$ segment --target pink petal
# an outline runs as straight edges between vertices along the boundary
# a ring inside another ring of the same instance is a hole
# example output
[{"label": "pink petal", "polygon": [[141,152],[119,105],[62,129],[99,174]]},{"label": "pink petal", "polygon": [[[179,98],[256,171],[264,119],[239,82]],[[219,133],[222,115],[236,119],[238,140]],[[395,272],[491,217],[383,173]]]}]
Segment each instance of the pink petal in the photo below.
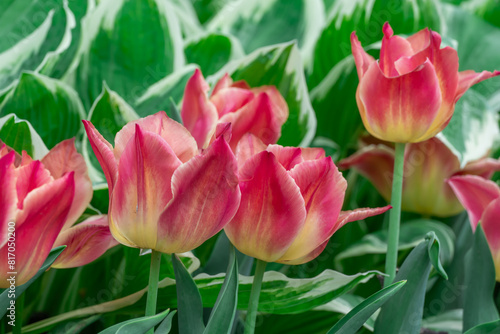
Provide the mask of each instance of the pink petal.
[{"label": "pink petal", "polygon": [[351,32],[351,46],[353,55],[357,70],[359,80],[361,80],[365,73],[368,69],[371,64],[375,62],[375,59],[367,53],[366,53],[358,39],[355,32]]},{"label": "pink petal", "polygon": [[107,215],[94,216],[60,233],[53,246],[67,245],[67,247],[61,255],[56,260],[52,266],[54,268],[69,268],[82,266],[91,262],[97,259],[109,249],[119,244],[113,237],[109,229]]},{"label": "pink petal", "polygon": [[329,241],[329,239],[328,239],[309,253],[299,258],[289,260],[283,259],[279,259],[275,262],[281,263],[289,265],[297,265],[301,264],[306,263],[314,259],[320,255],[326,247]]},{"label": "pink petal", "polygon": [[251,89],[249,85],[244,80],[240,80],[231,84],[231,87],[239,88],[244,89]]},{"label": "pink petal", "polygon": [[474,231],[486,207],[494,200],[500,197],[500,190],[496,184],[492,181],[484,179],[478,176],[468,175],[464,176],[454,176],[447,180],[448,184],[452,187],[456,195],[469,214],[469,217],[473,231]]},{"label": "pink petal", "polygon": [[114,187],[116,181],[117,173],[117,163],[114,156],[112,147],[96,129],[92,123],[86,120],[83,120],[84,126],[90,143],[95,155],[100,164],[102,168],[107,181],[110,197]]},{"label": "pink petal", "polygon": [[[12,151],[0,157],[0,234],[0,246],[3,246],[6,242],[8,238],[8,222],[16,220],[15,219],[17,204],[16,179],[13,164],[15,160],[15,153]],[[7,262],[5,261],[0,261],[1,262]]]},{"label": "pink petal", "polygon": [[135,138],[135,133],[136,125],[139,125],[143,131],[154,133],[158,135],[165,140],[182,162],[186,162],[198,153],[198,148],[195,140],[186,128],[177,122],[169,118],[163,110],[157,113],[128,123],[117,133],[115,140],[115,145],[114,154],[117,161],[120,159],[122,153],[130,140]]},{"label": "pink petal", "polygon": [[497,198],[490,203],[486,208],[481,218],[481,223],[490,248],[495,265],[496,271],[496,280],[500,282],[500,222],[498,218],[500,217],[500,198]]},{"label": "pink petal", "polygon": [[492,72],[484,71],[477,73],[472,70],[468,70],[459,72],[459,79],[458,86],[455,97],[455,102],[472,86],[484,80],[500,75],[500,71],[496,70]]},{"label": "pink petal", "polygon": [[412,35],[406,39],[410,44],[414,53],[417,53],[425,49],[430,46],[431,40],[431,32],[429,28],[425,28],[416,33]]},{"label": "pink petal", "polygon": [[272,153],[265,151],[252,157],[243,167],[240,173],[241,203],[237,213],[231,222],[224,228],[228,237],[238,250],[250,256],[269,262],[273,262],[282,257],[304,226],[306,215],[305,204],[299,189],[293,179],[279,163]]},{"label": "pink petal", "polygon": [[304,161],[311,160],[315,160],[320,159],[325,157],[325,153],[324,149],[316,147],[310,147],[308,148],[301,148],[301,154]]},{"label": "pink petal", "polygon": [[331,156],[320,160],[309,161],[301,163],[292,169],[289,173],[293,178],[300,189],[303,198],[304,198],[307,214],[304,226],[284,255],[281,256],[280,261],[289,261],[300,258],[307,255],[330,238],[336,229],[337,220],[343,204],[347,183],[332,161]]},{"label": "pink petal", "polygon": [[303,162],[304,160],[302,156],[301,148],[295,147],[285,147],[278,145],[270,145],[267,147],[267,151],[273,153],[278,161],[286,170],[290,170],[298,164]]},{"label": "pink petal", "polygon": [[357,97],[361,117],[366,128],[371,134],[381,139],[394,142],[411,142],[425,134],[435,119],[440,108],[442,100],[438,80],[432,64],[426,61],[423,65],[413,72],[394,78],[388,78],[381,71],[376,63],[372,63],[358,86]]},{"label": "pink petal", "polygon": [[[36,274],[48,255],[56,239],[64,224],[72,202],[75,190],[74,185],[74,176],[72,172],[52,182],[45,184],[29,193],[24,202],[24,209],[18,213],[16,220],[16,268],[17,274],[16,285],[20,285],[26,283],[30,278]],[[13,271],[7,267],[7,261],[0,261],[0,288],[7,288],[6,284],[7,272]],[[8,244],[4,244],[0,250],[0,257],[7,260]]]},{"label": "pink petal", "polygon": [[251,91],[256,95],[263,93],[267,94],[271,101],[273,111],[274,121],[278,124],[280,128],[288,119],[289,113],[288,105],[284,98],[276,87],[277,86],[259,86],[261,87],[252,88]]},{"label": "pink petal", "polygon": [[16,158],[15,166],[17,167],[21,166],[25,166],[29,164],[34,161],[27,153],[27,152],[23,150],[22,153],[19,163],[17,157]]},{"label": "pink petal", "polygon": [[346,211],[342,211],[339,216],[336,226],[336,230],[334,232],[346,224],[350,222],[361,220],[377,215],[384,213],[393,207],[387,204],[387,206],[376,208],[361,208],[353,210]]},{"label": "pink petal", "polygon": [[267,146],[257,137],[250,133],[246,133],[237,144],[236,152],[236,156],[238,164],[240,168],[245,164],[245,162],[256,154],[266,150]]},{"label": "pink petal", "polygon": [[219,137],[204,153],[195,157],[177,169],[172,178],[173,199],[161,215],[158,227],[158,241],[155,249],[165,253],[180,253],[192,250],[217,233],[233,218],[240,203],[240,191],[238,186],[237,165],[235,157],[223,137]]},{"label": "pink petal", "polygon": [[210,98],[210,102],[215,106],[218,113],[219,118],[228,113],[237,111],[239,109],[249,102],[254,98],[254,94],[252,91],[239,88],[229,87],[231,88],[222,89],[220,90]]},{"label": "pink petal", "polygon": [[69,228],[81,215],[85,210],[92,198],[93,192],[92,183],[88,175],[87,168],[84,158],[76,150],[74,138],[62,141],[49,151],[49,152],[41,161],[47,170],[50,171],[51,176],[56,179],[61,177],[66,173],[74,171],[75,185],[76,191],[73,203],[65,225],[63,229]]},{"label": "pink petal", "polygon": [[111,201],[110,229],[117,240],[126,244],[133,243],[136,247],[155,249],[157,238],[157,225],[160,216],[166,206],[172,198],[172,192],[171,185],[173,172],[182,164],[174,152],[159,134],[143,131],[137,123],[135,138],[130,140],[121,157],[119,163],[117,180]]},{"label": "pink petal", "polygon": [[16,181],[17,196],[18,200],[17,205],[18,209],[23,209],[23,202],[27,195],[33,190],[45,184],[53,181],[53,179],[49,172],[40,161],[36,160],[26,165],[20,167],[15,170],[16,176]]},{"label": "pink petal", "polygon": [[384,36],[382,40],[382,44],[380,52],[380,56],[379,65],[380,69],[386,77],[396,77],[400,75],[397,70],[395,66],[395,62],[402,57],[407,57],[412,56],[414,52],[409,41],[399,36],[394,36],[393,31],[388,22],[386,22],[383,27]]},{"label": "pink petal", "polygon": [[218,118],[216,107],[208,99],[207,94],[209,87],[207,83],[206,83],[200,70],[196,69],[194,74],[187,82],[184,94],[181,115],[183,124],[192,135],[196,141],[199,148],[205,148],[208,144],[210,138],[215,130],[215,128]]},{"label": "pink petal", "polygon": [[14,166],[18,167],[20,165],[21,161],[21,155],[11,148],[9,147],[0,139],[0,158],[1,158],[11,152],[14,152],[15,155]]},{"label": "pink petal", "polygon": [[454,175],[467,175],[467,174],[480,176],[486,179],[490,179],[495,172],[500,170],[500,160],[489,158],[483,158],[469,163],[460,171]]},{"label": "pink petal", "polygon": [[228,73],[225,73],[223,77],[218,81],[214,87],[212,92],[212,96],[216,95],[218,92],[224,89],[231,87],[231,86],[233,83],[233,82]]}]

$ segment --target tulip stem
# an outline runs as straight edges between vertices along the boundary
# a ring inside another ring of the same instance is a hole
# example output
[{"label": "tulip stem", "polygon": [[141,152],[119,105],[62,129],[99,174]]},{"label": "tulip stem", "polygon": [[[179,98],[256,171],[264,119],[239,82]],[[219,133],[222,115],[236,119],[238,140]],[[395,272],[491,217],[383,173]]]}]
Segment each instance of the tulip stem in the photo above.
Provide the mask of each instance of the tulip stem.
[{"label": "tulip stem", "polygon": [[250,297],[247,313],[244,331],[244,334],[253,334],[255,330],[255,326],[256,318],[258,307],[261,288],[263,277],[267,263],[267,262],[257,259],[256,260],[256,267]]},{"label": "tulip stem", "polygon": [[392,209],[390,210],[388,234],[388,244],[385,268],[385,271],[387,275],[384,280],[384,288],[393,283],[396,273],[398,250],[400,224],[401,210],[401,200],[403,180],[405,143],[395,143],[395,157],[393,174],[393,178],[391,198],[391,203]]},{"label": "tulip stem", "polygon": [[[159,275],[161,260],[161,252],[156,251],[152,249],[151,259],[150,272],[148,290],[145,316],[152,316],[156,314],[157,295]],[[154,330],[155,329],[151,329],[147,334],[153,334]]]},{"label": "tulip stem", "polygon": [[22,333],[23,317],[24,309],[25,295],[23,292],[17,299],[15,303],[16,320],[15,325],[12,329],[12,333],[14,334],[18,334]]}]

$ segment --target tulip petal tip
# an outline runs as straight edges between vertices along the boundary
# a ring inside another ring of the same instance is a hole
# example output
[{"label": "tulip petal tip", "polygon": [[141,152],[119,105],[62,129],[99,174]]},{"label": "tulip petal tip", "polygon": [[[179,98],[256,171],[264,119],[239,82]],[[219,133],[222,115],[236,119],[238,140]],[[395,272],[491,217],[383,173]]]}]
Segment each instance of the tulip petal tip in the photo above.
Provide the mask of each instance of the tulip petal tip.
[{"label": "tulip petal tip", "polygon": [[383,29],[383,33],[386,38],[389,38],[393,36],[394,32],[388,21],[386,21],[383,26],[382,31]]}]

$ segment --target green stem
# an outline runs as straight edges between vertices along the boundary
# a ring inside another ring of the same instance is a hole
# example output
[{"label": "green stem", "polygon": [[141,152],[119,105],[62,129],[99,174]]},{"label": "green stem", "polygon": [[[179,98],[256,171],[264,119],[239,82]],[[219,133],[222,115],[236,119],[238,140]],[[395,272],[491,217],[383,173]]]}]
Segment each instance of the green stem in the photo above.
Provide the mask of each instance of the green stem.
[{"label": "green stem", "polygon": [[[148,290],[147,298],[145,316],[152,316],[156,314],[157,295],[159,275],[161,259],[161,253],[154,250],[152,250],[150,272]],[[154,334],[154,329],[152,329],[146,334]]]},{"label": "green stem", "polygon": [[390,210],[388,236],[388,244],[385,269],[387,275],[384,280],[384,288],[391,284],[394,280],[396,273],[398,250],[399,233],[400,227],[401,205],[401,201],[404,166],[404,159],[405,143],[395,143],[395,157],[393,175],[393,180],[391,198],[391,203],[392,209]]},{"label": "green stem", "polygon": [[15,325],[12,329],[12,333],[14,334],[18,334],[22,333],[23,318],[24,308],[25,295],[23,292],[17,299],[15,304],[16,310],[15,308],[16,316],[16,320]]},{"label": "green stem", "polygon": [[253,283],[251,291],[249,304],[247,312],[244,334],[253,334],[255,330],[255,324],[257,313],[262,282],[267,262],[257,259],[256,266]]}]

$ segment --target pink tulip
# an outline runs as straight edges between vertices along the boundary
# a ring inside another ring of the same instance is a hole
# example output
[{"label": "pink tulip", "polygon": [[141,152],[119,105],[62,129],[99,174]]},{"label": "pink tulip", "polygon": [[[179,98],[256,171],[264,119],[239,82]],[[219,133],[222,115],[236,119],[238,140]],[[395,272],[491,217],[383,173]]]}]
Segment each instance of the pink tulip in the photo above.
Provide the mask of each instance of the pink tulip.
[{"label": "pink tulip", "polygon": [[467,210],[473,232],[476,228],[479,222],[483,229],[492,254],[496,270],[496,280],[500,282],[500,190],[497,184],[491,181],[478,176],[467,175],[463,176],[456,176],[449,179],[448,182],[454,191],[460,201]]},{"label": "pink tulip", "polygon": [[90,122],[84,121],[86,131],[95,154],[102,167],[108,183],[110,196],[109,215],[110,228],[113,235],[120,243],[132,247],[151,249],[165,253],[180,253],[194,249],[221,230],[236,212],[240,201],[240,192],[238,184],[236,159],[224,138],[226,134],[223,130],[208,148],[200,153],[195,140],[186,128],[171,119],[163,112],[129,123],[116,134],[114,148],[104,139]]},{"label": "pink tulip", "polygon": [[[0,150],[0,224],[1,228],[0,257],[5,260],[0,261],[0,287],[4,288],[8,286],[6,279],[10,276],[6,272],[17,272],[16,285],[23,284],[36,274],[52,248],[61,245],[67,245],[67,247],[54,263],[53,267],[66,268],[84,265],[96,259],[116,243],[111,236],[106,225],[89,221],[71,227],[81,215],[89,203],[93,194],[92,186],[83,157],[77,153],[74,144],[74,138],[59,143],[40,161],[33,161],[24,151],[22,157],[2,144]],[[7,260],[9,253],[15,253],[15,270],[9,269]],[[13,242],[16,251],[8,251]],[[85,234],[79,233],[85,225]],[[7,232],[15,232],[14,236]],[[89,248],[89,244],[94,246]]]},{"label": "pink tulip", "polygon": [[[468,163],[465,167],[461,168],[459,160],[444,143],[437,138],[433,138],[423,142],[408,144],[405,151],[405,168],[403,177],[402,210],[440,217],[448,217],[463,211],[463,207],[445,180],[455,175],[479,175],[485,178],[490,178],[495,171],[500,169],[500,161],[490,158],[484,158]],[[362,148],[351,156],[338,162],[339,168],[344,169],[353,168],[369,180],[386,200],[390,201],[393,172],[394,158],[394,147],[389,143],[380,141],[372,137],[362,139]]]},{"label": "pink tulip", "polygon": [[457,51],[450,47],[440,48],[441,38],[439,34],[426,28],[406,39],[398,36],[393,36],[393,30],[387,22],[383,27],[383,36],[379,62],[364,51],[355,33],[351,35],[352,50],[357,69],[359,80],[356,96],[358,107],[365,127],[374,137],[391,142],[420,142],[435,136],[439,132],[444,129],[452,117],[455,105],[459,98],[474,84],[500,74],[500,71],[475,73],[471,70],[458,72],[459,65]]},{"label": "pink tulip", "polygon": [[367,208],[341,212],[347,183],[332,161],[331,157],[325,157],[324,150],[317,148],[306,148],[284,147],[277,145],[266,145],[255,136],[248,134],[239,143],[237,149],[237,157],[240,168],[241,205],[232,221],[225,228],[226,234],[234,245],[243,253],[267,262],[277,262],[289,264],[300,264],[312,260],[322,252],[333,233],[347,223],[382,213],[388,210],[390,206],[373,209]]},{"label": "pink tulip", "polygon": [[245,133],[252,133],[267,144],[276,143],[281,134],[281,128],[288,117],[289,111],[285,100],[274,86],[264,86],[251,89],[243,80],[233,83],[230,77],[226,74],[215,86],[209,98],[207,94],[209,87],[202,75],[201,71],[197,69],[187,83],[182,106],[181,115],[184,126],[189,130],[195,139],[199,148],[206,148],[214,134],[218,123],[232,123],[232,137],[229,143],[234,151],[238,142]]}]

